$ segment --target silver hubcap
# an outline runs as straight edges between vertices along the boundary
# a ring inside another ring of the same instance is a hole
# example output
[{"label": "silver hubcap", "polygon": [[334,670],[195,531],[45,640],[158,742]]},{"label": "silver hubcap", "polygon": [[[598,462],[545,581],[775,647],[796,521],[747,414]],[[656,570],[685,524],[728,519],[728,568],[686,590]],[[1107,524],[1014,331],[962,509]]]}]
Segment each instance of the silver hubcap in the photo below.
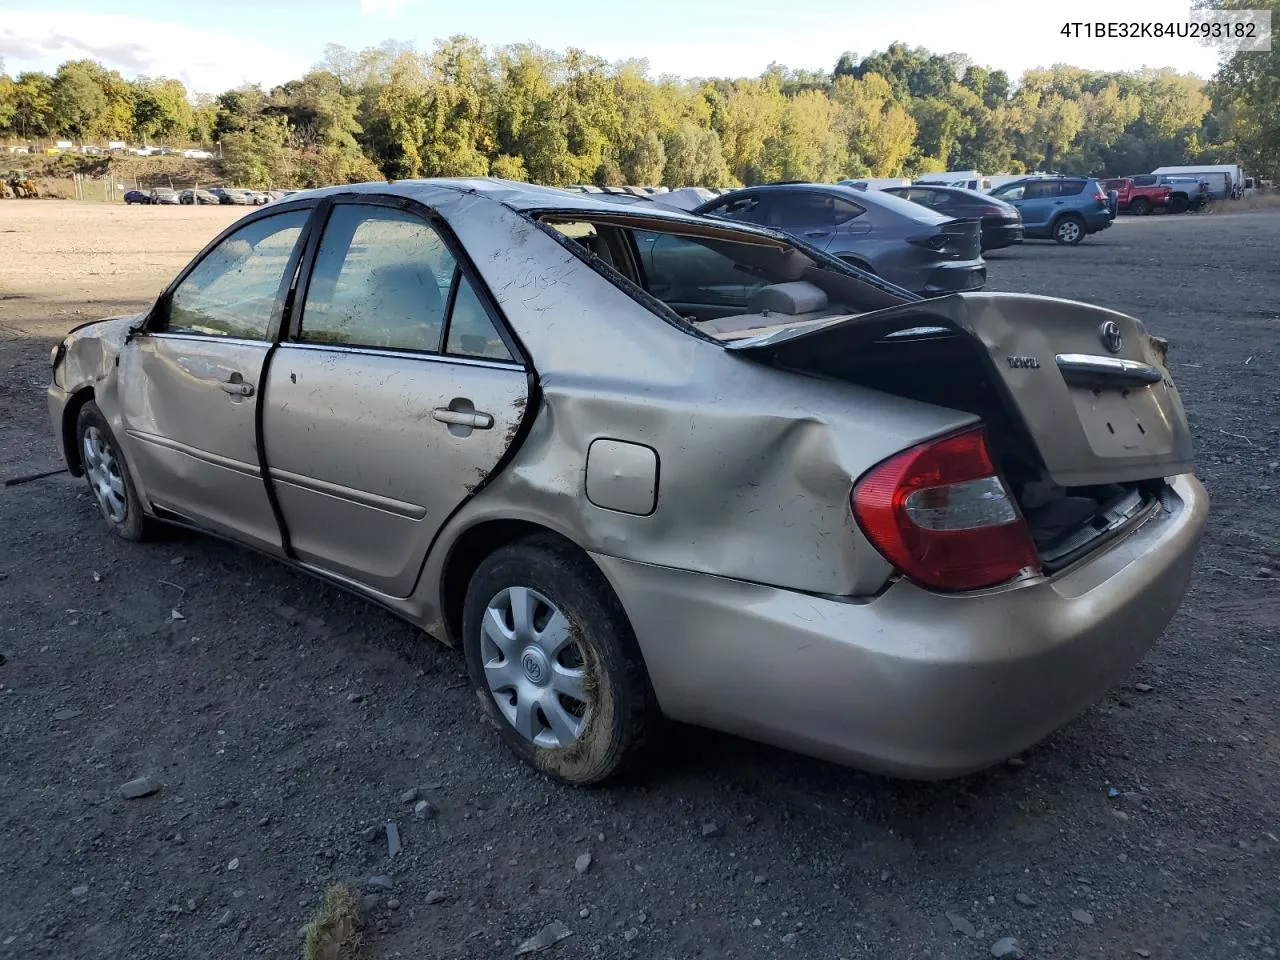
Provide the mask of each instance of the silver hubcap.
[{"label": "silver hubcap", "polygon": [[1060,236],[1066,241],[1070,242],[1075,240],[1079,234],[1079,226],[1073,221],[1066,221],[1059,229]]},{"label": "silver hubcap", "polygon": [[84,463],[89,484],[104,514],[112,523],[119,524],[124,522],[127,517],[127,502],[124,483],[119,463],[104,434],[95,426],[89,426],[85,432],[82,443]]},{"label": "silver hubcap", "polygon": [[521,736],[539,746],[552,748],[567,747],[578,739],[586,725],[589,703],[585,689],[585,670],[581,647],[571,636],[567,619],[552,602],[532,588],[511,586],[491,598],[484,612],[480,641],[486,682],[499,709]]}]

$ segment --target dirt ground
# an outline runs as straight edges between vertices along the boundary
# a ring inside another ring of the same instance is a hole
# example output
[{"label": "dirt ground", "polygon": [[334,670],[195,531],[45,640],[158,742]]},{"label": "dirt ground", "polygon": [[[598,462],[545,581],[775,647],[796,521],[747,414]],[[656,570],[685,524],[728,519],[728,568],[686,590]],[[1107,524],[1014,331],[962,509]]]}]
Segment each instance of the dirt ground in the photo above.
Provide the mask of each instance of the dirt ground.
[{"label": "dirt ground", "polygon": [[[1280,949],[1280,582],[1261,570],[1280,568],[1280,350],[1280,214],[1130,219],[1072,249],[1037,242],[990,255],[991,288],[1082,298],[1137,315],[1172,342],[1171,364],[1187,404],[1213,512],[1190,593],[1171,627],[1123,686],[1015,764],[947,784],[918,784],[878,778],[711,733],[680,730],[646,779],[592,792],[560,788],[511,760],[463,685],[463,660],[379,609],[244,550],[183,532],[144,546],[109,537],[83,484],[64,474],[0,489],[0,957],[115,958],[296,957],[300,930],[330,882],[348,882],[363,897],[369,958],[503,958],[553,920],[573,932],[543,955],[558,958],[983,958],[1002,937],[1015,937],[1028,958],[1256,960]],[[239,211],[224,208],[116,207],[15,200],[0,207],[0,479],[58,468],[43,406],[49,348],[67,327],[92,316],[140,308],[183,263]],[[144,774],[163,785],[156,795],[125,801],[117,787]],[[417,821],[404,792],[416,788],[439,812]],[[381,824],[395,821],[404,849],[392,860]]]}]

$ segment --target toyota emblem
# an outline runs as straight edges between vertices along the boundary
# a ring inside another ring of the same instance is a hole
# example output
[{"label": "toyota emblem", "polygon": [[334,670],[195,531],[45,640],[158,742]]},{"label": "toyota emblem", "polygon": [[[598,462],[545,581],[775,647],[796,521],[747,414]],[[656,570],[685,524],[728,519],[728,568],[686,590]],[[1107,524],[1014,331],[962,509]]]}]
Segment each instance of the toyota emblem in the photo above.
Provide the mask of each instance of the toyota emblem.
[{"label": "toyota emblem", "polygon": [[1103,345],[1111,354],[1119,353],[1122,348],[1123,342],[1120,326],[1114,321],[1103,321],[1099,328],[1098,335]]}]

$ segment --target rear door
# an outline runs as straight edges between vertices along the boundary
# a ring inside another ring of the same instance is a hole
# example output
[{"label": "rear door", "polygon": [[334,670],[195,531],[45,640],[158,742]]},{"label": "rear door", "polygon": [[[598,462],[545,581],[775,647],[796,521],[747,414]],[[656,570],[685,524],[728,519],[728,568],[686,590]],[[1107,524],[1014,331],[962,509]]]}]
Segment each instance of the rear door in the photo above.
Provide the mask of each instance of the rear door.
[{"label": "rear door", "polygon": [[524,419],[530,381],[516,347],[460,247],[418,209],[364,196],[335,200],[322,233],[312,241],[286,339],[271,363],[263,413],[265,457],[293,553],[299,561],[395,598],[409,595],[431,543],[442,524],[497,469]]},{"label": "rear door", "polygon": [[1021,212],[1025,225],[1037,228],[1046,228],[1065,201],[1061,197],[1060,183],[1054,179],[1046,181],[1032,181],[1028,183],[1021,199],[1015,204]]},{"label": "rear door", "polygon": [[157,302],[143,331],[121,352],[119,387],[129,452],[151,503],[197,523],[275,553],[281,549],[281,538],[262,475],[255,420],[261,394],[262,374],[298,263],[311,209],[298,208],[255,219],[229,233],[202,255]]},{"label": "rear door", "polygon": [[781,191],[773,191],[770,197],[772,204],[768,212],[768,224],[802,239],[813,246],[823,249],[830,245],[835,235],[837,224],[840,219],[849,219],[835,210],[835,197],[828,193],[812,190],[797,189]]}]

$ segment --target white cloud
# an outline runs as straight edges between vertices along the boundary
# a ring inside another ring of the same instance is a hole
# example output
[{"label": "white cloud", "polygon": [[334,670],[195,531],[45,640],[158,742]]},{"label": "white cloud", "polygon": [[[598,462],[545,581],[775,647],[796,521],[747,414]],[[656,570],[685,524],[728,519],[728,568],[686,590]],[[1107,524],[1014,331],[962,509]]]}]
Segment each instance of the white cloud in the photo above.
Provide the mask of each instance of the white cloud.
[{"label": "white cloud", "polygon": [[393,18],[398,16],[404,9],[418,4],[422,0],[361,0],[360,7],[361,13],[367,16],[374,16],[379,15]]},{"label": "white cloud", "polygon": [[139,75],[162,76],[180,79],[192,92],[218,92],[245,83],[262,83],[268,86],[300,76],[310,63],[243,33],[231,33],[203,26],[198,28],[159,20],[82,11],[9,11],[0,20],[0,56],[10,74],[26,69],[53,70],[66,59],[94,59],[130,78]]}]

